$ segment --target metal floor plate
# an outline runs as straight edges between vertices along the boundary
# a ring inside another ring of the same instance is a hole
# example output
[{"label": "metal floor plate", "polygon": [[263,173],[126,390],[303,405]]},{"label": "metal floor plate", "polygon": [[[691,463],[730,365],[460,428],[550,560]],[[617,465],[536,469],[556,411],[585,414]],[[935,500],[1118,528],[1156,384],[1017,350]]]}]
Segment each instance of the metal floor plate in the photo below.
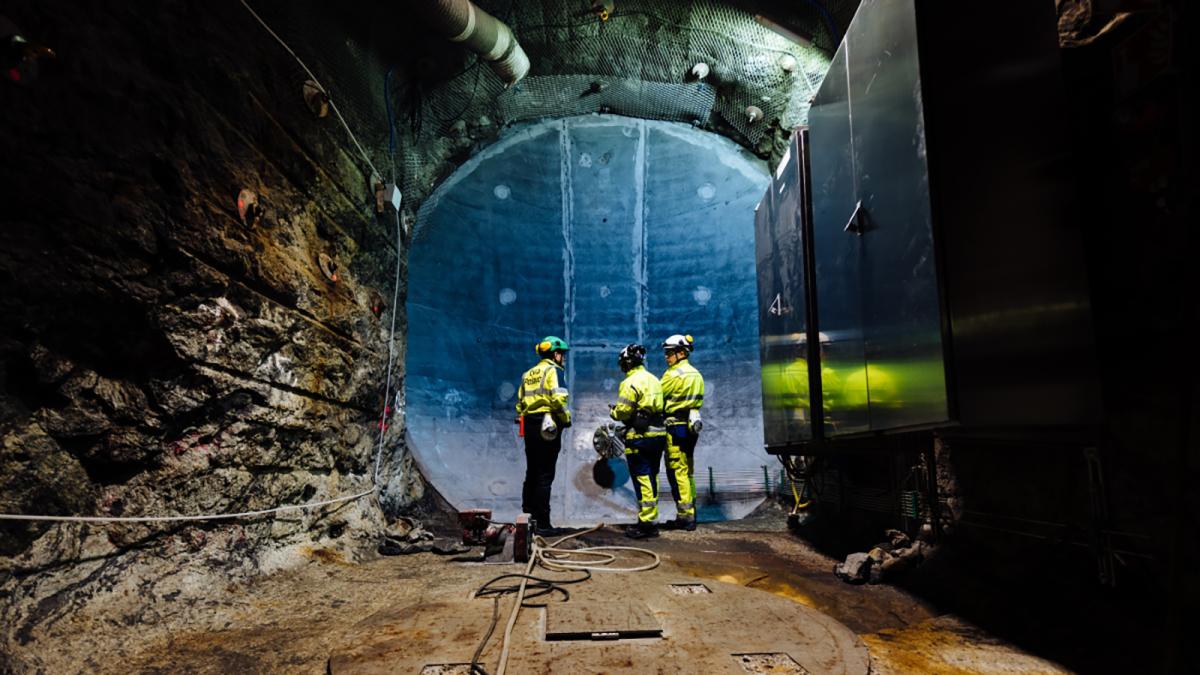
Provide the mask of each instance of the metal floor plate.
[{"label": "metal floor plate", "polygon": [[662,636],[662,627],[650,609],[642,602],[635,600],[626,600],[615,602],[591,601],[549,605],[546,609],[546,624],[545,637],[546,641],[569,640],[610,640],[640,638],[656,638]]}]

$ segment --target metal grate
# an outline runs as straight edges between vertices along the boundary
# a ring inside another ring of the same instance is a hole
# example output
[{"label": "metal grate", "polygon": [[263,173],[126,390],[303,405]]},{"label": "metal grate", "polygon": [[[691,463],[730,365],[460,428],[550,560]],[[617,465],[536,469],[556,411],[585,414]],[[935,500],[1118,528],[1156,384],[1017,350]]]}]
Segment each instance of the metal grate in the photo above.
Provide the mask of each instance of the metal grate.
[{"label": "metal grate", "polygon": [[480,666],[473,670],[470,663],[464,663],[462,664],[436,664],[424,666],[420,672],[420,675],[474,675],[478,673],[487,673]]},{"label": "metal grate", "polygon": [[711,590],[705,585],[700,583],[689,583],[687,584],[670,584],[669,587],[672,593],[678,595],[711,594]]}]

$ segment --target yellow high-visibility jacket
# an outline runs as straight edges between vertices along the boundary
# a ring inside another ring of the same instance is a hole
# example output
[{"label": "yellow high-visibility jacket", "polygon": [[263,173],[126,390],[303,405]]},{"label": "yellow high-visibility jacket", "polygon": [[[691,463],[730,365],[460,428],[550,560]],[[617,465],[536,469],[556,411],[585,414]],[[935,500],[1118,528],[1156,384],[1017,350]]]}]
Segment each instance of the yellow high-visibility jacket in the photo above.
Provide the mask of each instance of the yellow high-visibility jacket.
[{"label": "yellow high-visibility jacket", "polygon": [[[803,358],[797,358],[787,363],[776,362],[763,366],[762,375],[763,380],[764,402],[767,407],[778,409],[807,410],[810,406],[808,367],[807,360]],[[823,407],[827,410],[835,408],[842,393],[841,380],[835,371],[827,366],[823,366],[821,371]]]},{"label": "yellow high-visibility jacket", "polygon": [[569,394],[566,388],[559,386],[558,372],[562,368],[550,359],[543,359],[523,375],[521,385],[518,391],[517,414],[523,416],[541,414],[549,412],[557,422],[564,425],[570,423],[571,415],[569,408]]},{"label": "yellow high-visibility jacket", "polygon": [[663,393],[659,380],[642,366],[637,366],[627,373],[618,390],[618,401],[610,413],[612,419],[626,423],[629,428],[626,440],[642,438],[649,438],[667,435],[660,419],[656,419],[653,426],[647,431],[641,433],[633,429],[631,425],[636,412],[640,410],[656,418],[661,418],[664,412]]},{"label": "yellow high-visibility jacket", "polygon": [[699,371],[689,363],[687,359],[681,359],[665,371],[661,380],[666,415],[682,422],[687,420],[689,410],[702,408],[705,388],[703,378]]}]

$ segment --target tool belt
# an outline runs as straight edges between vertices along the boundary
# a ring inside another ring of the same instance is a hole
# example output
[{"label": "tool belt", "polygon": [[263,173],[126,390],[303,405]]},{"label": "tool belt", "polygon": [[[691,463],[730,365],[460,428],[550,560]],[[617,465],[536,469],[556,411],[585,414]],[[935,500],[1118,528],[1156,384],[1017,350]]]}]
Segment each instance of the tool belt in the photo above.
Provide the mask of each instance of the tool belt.
[{"label": "tool belt", "polygon": [[652,413],[639,409],[634,412],[634,414],[630,422],[630,426],[639,433],[644,433],[648,431],[653,427],[659,430],[663,430],[665,422],[665,416],[661,413]]},{"label": "tool belt", "polygon": [[680,439],[684,439],[690,437],[698,436],[702,427],[702,420],[698,409],[690,409],[685,416],[681,419],[677,412],[667,417],[665,421],[666,429],[670,435]]}]

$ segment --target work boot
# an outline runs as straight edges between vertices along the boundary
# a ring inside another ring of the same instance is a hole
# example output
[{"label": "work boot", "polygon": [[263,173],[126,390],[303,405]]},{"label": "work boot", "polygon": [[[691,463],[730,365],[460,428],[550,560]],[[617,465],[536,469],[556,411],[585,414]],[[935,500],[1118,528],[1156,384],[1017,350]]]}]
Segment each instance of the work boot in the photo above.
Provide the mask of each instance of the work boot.
[{"label": "work boot", "polygon": [[696,528],[696,522],[694,517],[678,517],[663,524],[663,529],[672,530],[679,530],[694,531]]},{"label": "work boot", "polygon": [[628,538],[635,539],[653,538],[659,536],[658,527],[653,523],[645,523],[639,522],[639,523],[625,527],[625,534]]}]

